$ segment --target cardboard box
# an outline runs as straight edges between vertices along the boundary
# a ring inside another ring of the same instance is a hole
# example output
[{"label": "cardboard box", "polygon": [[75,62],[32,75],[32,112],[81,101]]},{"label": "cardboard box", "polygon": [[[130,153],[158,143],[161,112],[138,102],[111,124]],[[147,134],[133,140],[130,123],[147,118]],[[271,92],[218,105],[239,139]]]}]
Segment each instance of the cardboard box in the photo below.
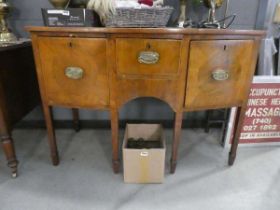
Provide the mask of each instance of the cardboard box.
[{"label": "cardboard box", "polygon": [[42,13],[45,26],[52,27],[90,27],[94,26],[96,27],[101,26],[100,20],[98,14],[92,10],[85,9],[79,8],[70,8],[66,9],[42,9]]},{"label": "cardboard box", "polygon": [[[166,148],[162,125],[156,124],[127,124],[124,138],[123,149],[124,181],[126,183],[162,183],[164,179],[165,163],[165,158]],[[144,149],[135,149],[127,148],[127,144],[129,138],[137,139],[142,138],[146,141],[160,141],[160,148]]]}]

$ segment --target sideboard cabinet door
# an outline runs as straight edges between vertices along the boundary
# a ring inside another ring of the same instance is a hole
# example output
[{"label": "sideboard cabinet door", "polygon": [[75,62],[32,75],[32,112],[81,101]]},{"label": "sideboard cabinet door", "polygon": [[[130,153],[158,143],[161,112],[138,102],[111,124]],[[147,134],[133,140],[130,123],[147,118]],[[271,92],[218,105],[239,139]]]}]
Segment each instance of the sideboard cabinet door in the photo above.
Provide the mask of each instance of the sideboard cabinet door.
[{"label": "sideboard cabinet door", "polygon": [[251,66],[251,62],[253,62],[253,53],[254,41],[250,40],[211,40],[207,41],[192,41],[190,47],[190,52],[188,73],[186,97],[185,102],[185,106],[187,110],[197,110],[221,108],[241,105],[242,101],[246,98],[247,88],[247,84],[251,82],[252,78]]},{"label": "sideboard cabinet door", "polygon": [[57,37],[40,37],[38,42],[40,55],[41,67],[43,78],[43,83],[49,105],[58,105],[76,107],[105,107],[109,105],[109,92],[108,71],[106,65],[106,39],[98,38],[79,38]]}]

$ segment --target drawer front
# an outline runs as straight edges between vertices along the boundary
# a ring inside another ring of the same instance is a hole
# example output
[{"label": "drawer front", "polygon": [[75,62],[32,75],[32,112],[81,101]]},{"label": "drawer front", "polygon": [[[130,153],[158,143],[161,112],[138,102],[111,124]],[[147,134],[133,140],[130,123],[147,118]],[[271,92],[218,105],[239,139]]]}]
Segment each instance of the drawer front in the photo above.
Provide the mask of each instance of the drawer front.
[{"label": "drawer front", "polygon": [[222,108],[224,107],[240,105],[246,96],[248,83],[251,83],[252,75],[252,67],[251,69],[254,42],[250,40],[216,40],[214,41],[192,41],[190,54],[186,96],[185,105],[188,110],[200,110],[208,108]]},{"label": "drawer front", "polygon": [[109,92],[108,75],[106,65],[106,39],[82,38],[57,38],[41,37],[38,42],[40,51],[41,68],[43,77],[43,83],[48,101],[51,104],[71,106],[86,107],[96,106],[101,107],[109,105]]},{"label": "drawer front", "polygon": [[118,76],[125,77],[143,77],[148,76],[153,77],[165,77],[169,78],[178,76],[179,72],[180,57],[181,47],[181,41],[177,40],[146,39],[126,38],[120,38],[116,40],[116,52],[117,72]]}]

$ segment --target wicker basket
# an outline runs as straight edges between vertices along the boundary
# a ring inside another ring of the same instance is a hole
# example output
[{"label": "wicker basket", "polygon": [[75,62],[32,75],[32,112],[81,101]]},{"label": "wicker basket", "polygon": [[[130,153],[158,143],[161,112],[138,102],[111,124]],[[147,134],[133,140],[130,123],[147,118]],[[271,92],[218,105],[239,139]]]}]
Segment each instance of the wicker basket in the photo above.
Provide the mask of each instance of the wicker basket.
[{"label": "wicker basket", "polygon": [[117,8],[115,14],[111,14],[111,15],[107,17],[104,23],[106,27],[155,27],[153,28],[161,27],[165,27],[167,24],[174,9],[171,7],[160,7],[156,8],[143,8],[139,9],[129,8]]}]

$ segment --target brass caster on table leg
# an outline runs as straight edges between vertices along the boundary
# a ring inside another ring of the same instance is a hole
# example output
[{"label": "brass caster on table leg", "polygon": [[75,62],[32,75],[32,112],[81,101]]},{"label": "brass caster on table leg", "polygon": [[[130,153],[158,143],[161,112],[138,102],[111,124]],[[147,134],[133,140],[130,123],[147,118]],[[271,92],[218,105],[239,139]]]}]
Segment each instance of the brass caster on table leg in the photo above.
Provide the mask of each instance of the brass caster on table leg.
[{"label": "brass caster on table leg", "polygon": [[[17,167],[13,167],[11,168],[12,169],[12,175],[11,176],[12,176],[12,178],[17,178],[18,177]],[[17,161],[16,161],[17,162]],[[17,163],[16,164],[17,164]]]},{"label": "brass caster on table leg", "polygon": [[8,167],[10,167],[11,171],[12,175],[11,173],[12,178],[16,178],[18,175],[17,170],[18,162],[14,157],[14,159],[8,162]]},{"label": "brass caster on table leg", "polygon": [[113,170],[115,174],[118,174],[119,172],[120,165],[120,161],[119,160],[115,161],[113,160],[112,164],[113,166]]},{"label": "brass caster on table leg", "polygon": [[18,177],[18,173],[17,172],[13,172],[15,173],[12,173],[12,178],[17,178]]},{"label": "brass caster on table leg", "polygon": [[171,161],[170,168],[170,173],[173,174],[175,173],[177,164],[177,161],[175,161],[171,160],[170,163]]}]

